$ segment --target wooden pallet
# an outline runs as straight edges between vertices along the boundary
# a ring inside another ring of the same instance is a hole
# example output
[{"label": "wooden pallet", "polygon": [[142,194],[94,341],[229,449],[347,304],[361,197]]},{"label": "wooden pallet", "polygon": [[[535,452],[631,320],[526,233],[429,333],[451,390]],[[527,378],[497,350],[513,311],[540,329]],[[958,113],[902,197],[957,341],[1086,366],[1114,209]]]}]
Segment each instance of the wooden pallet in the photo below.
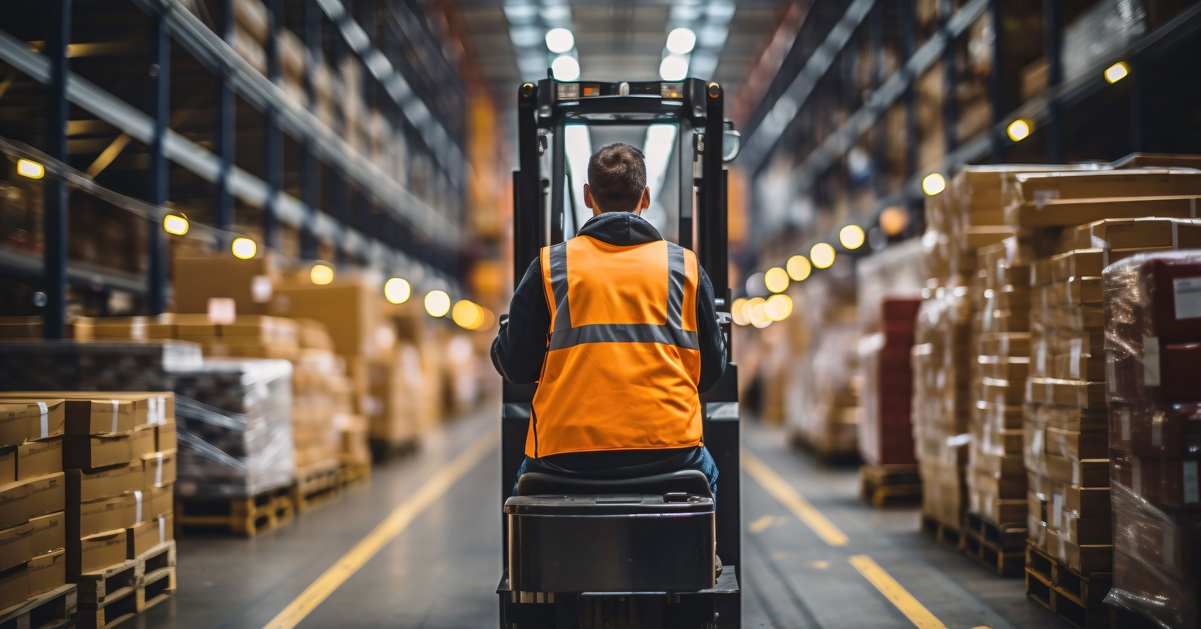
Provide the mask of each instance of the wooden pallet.
[{"label": "wooden pallet", "polygon": [[1017,578],[1024,574],[1028,529],[1024,526],[1001,526],[977,514],[967,513],[961,533],[961,549],[965,555],[978,561],[991,571],[1004,578]]},{"label": "wooden pallet", "polygon": [[861,463],[861,459],[857,451],[847,451],[827,450],[819,447],[799,432],[794,432],[791,439],[793,447],[811,456],[819,466],[825,467],[840,468],[857,466]]},{"label": "wooden pallet", "polygon": [[77,587],[72,584],[68,584],[34,597],[4,610],[0,610],[0,629],[55,629],[70,626],[77,611]]},{"label": "wooden pallet", "polygon": [[394,442],[377,439],[370,439],[369,444],[373,463],[379,463],[387,462],[405,457],[417,452],[420,448],[420,439],[415,436],[405,440]]},{"label": "wooden pallet", "polygon": [[1025,572],[1027,596],[1045,607],[1074,626],[1083,629],[1113,626],[1114,611],[1102,602],[1112,585],[1112,575],[1108,573],[1081,575],[1061,563],[1029,541],[1026,548],[1026,563]]},{"label": "wooden pallet", "polygon": [[82,574],[72,578],[78,586],[78,599],[80,606],[99,607],[112,600],[121,598],[135,590],[144,575],[145,563],[134,559],[97,571]]},{"label": "wooden pallet", "polygon": [[290,486],[264,491],[249,497],[190,497],[176,498],[174,516],[179,531],[217,532],[252,537],[290,522],[295,513]]},{"label": "wooden pallet", "polygon": [[860,500],[874,507],[910,506],[920,504],[922,493],[922,487],[917,465],[885,465],[881,466],[864,466],[860,468]]},{"label": "wooden pallet", "polygon": [[125,566],[132,563],[138,567],[138,579],[134,586],[111,591],[99,602],[80,603],[74,620],[80,629],[106,629],[121,623],[170,597],[176,590],[176,547],[173,539],[157,546],[136,559],[128,561],[111,569],[90,574],[116,573]]},{"label": "wooden pallet", "polygon": [[339,463],[335,459],[331,461],[316,463],[297,470],[296,475],[296,481],[293,485],[290,493],[292,502],[298,512],[306,512],[334,501],[340,497],[342,487],[339,474]]},{"label": "wooden pallet", "polygon": [[932,517],[921,515],[921,531],[940,544],[958,550],[960,546],[961,535],[960,531],[945,524]]},{"label": "wooden pallet", "polygon": [[342,462],[339,469],[339,482],[344,490],[351,487],[369,484],[371,476],[371,465],[367,462]]}]

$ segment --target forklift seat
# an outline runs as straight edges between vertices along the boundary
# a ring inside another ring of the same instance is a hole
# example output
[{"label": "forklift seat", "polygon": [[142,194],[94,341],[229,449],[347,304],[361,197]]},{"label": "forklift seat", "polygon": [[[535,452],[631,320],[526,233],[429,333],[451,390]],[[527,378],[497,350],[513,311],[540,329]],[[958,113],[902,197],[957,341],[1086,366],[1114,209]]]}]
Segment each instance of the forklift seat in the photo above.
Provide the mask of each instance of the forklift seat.
[{"label": "forklift seat", "polygon": [[637,494],[652,495],[682,494],[712,499],[709,482],[706,476],[698,470],[688,469],[650,476],[626,478],[604,478],[531,472],[522,475],[517,484],[518,496],[552,495],[556,494],[565,495]]}]

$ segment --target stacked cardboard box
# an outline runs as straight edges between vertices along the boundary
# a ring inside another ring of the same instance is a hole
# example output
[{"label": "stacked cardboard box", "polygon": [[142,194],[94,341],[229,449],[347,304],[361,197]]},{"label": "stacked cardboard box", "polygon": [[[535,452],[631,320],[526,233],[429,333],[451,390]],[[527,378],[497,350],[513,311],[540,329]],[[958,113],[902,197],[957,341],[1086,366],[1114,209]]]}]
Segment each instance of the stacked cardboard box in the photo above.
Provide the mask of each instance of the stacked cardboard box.
[{"label": "stacked cardboard box", "polygon": [[273,287],[279,281],[280,273],[277,261],[269,252],[246,261],[233,257],[226,253],[181,252],[172,259],[174,311],[180,313],[209,313],[211,309],[224,310],[231,315],[266,315],[273,293]]},{"label": "stacked cardboard box", "polygon": [[979,250],[979,271],[973,282],[972,298],[975,302],[973,329],[972,407],[969,428],[971,439],[966,477],[969,512],[1001,528],[1026,528],[1026,480],[1023,462],[1022,437],[1023,404],[1029,365],[1030,285],[1029,252],[1013,237],[1002,242]]},{"label": "stacked cardboard box", "polygon": [[269,490],[288,486],[293,482],[295,471],[291,415],[291,363],[282,360],[214,358],[205,360],[198,368],[177,372],[176,407],[179,429],[178,481],[177,491],[181,497],[248,497]]},{"label": "stacked cardboard box", "polygon": [[198,366],[203,357],[197,344],[174,341],[107,341],[85,342],[63,341],[16,341],[0,343],[0,388],[16,390],[131,391],[171,391],[174,384],[173,371]]},{"label": "stacked cardboard box", "polygon": [[1113,587],[1106,601],[1148,617],[1166,627],[1195,627],[1201,625],[1201,496],[1198,489],[1198,467],[1201,463],[1201,390],[1195,381],[1201,367],[1201,252],[1143,254],[1116,263],[1104,271],[1105,341],[1108,375],[1109,428],[1114,540]]},{"label": "stacked cardboard box", "polygon": [[48,592],[66,584],[66,484],[63,473],[62,438],[65,427],[65,405],[62,399],[47,398],[28,402],[0,400],[0,505],[4,505],[0,512],[0,614],[27,599]]},{"label": "stacked cardboard box", "polygon": [[1103,350],[1104,328],[1100,273],[1108,264],[1142,251],[1201,245],[1201,224],[1170,218],[1128,218],[1149,215],[1191,217],[1201,186],[1201,173],[1144,170],[1018,174],[1006,183],[1007,219],[1032,252],[1031,287],[1031,358],[1023,422],[1025,463],[1028,474],[1028,525],[1031,542],[1079,574],[1109,572],[1112,566],[1108,445]]}]

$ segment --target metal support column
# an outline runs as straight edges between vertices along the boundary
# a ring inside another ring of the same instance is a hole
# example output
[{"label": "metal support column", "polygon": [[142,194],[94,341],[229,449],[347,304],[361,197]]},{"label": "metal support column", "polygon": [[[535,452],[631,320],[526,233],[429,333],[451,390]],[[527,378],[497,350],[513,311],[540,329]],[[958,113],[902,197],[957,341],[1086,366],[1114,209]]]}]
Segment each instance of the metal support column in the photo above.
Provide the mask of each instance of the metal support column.
[{"label": "metal support column", "polygon": [[947,39],[942,55],[943,71],[943,126],[945,141],[945,152],[947,156],[953,153],[958,145],[958,104],[957,97],[958,75],[956,64],[956,56],[957,48],[955,40],[948,27],[948,22],[953,11],[951,0],[939,0],[940,24],[940,34]]},{"label": "metal support column", "polygon": [[[44,314],[44,336],[48,339],[60,339],[66,337],[66,285],[68,213],[68,186],[60,174],[56,173],[44,180],[44,290],[47,297]],[[48,12],[48,30],[44,54],[50,59],[50,80],[48,84],[45,149],[49,157],[64,162],[68,161],[67,130],[69,106],[66,95],[66,87],[69,68],[67,49],[71,36],[72,0],[51,0]]]},{"label": "metal support column", "polygon": [[[223,71],[218,74],[215,131],[216,152],[220,162],[216,179],[216,195],[214,211],[214,226],[219,230],[228,231],[232,229],[234,217],[234,199],[229,183],[230,175],[235,159],[235,125],[236,101],[231,78],[227,72]],[[221,0],[221,7],[219,19],[219,33],[224,41],[232,45],[233,41],[234,18],[232,0]],[[219,251],[229,245],[225,238],[219,236],[215,245]]]},{"label": "metal support column", "polygon": [[[300,233],[300,257],[307,260],[317,259],[319,244],[315,232],[318,207],[320,206],[320,164],[314,151],[313,140],[309,137],[302,146],[301,164],[302,174],[302,196],[308,212],[304,220]],[[306,0],[304,4],[304,41],[307,53],[306,67],[315,67],[321,57],[322,43],[322,12],[316,0]],[[307,72],[305,82],[306,94],[310,109],[315,106],[317,95],[313,72]]]},{"label": "metal support column", "polygon": [[1146,118],[1144,114],[1146,83],[1144,76],[1147,68],[1137,60],[1133,59],[1128,62],[1130,75],[1127,79],[1129,93],[1130,115],[1130,152],[1142,152],[1146,150],[1145,141],[1146,135],[1145,130]]},{"label": "metal support column", "polygon": [[[263,245],[268,248],[275,248],[279,246],[278,204],[283,181],[283,134],[279,127],[279,112],[275,105],[268,105],[265,115],[265,165],[267,189],[267,196],[263,209]],[[269,37],[266,45],[267,61],[267,77],[274,83],[279,84],[281,71],[278,41],[283,22],[283,0],[268,0]]]},{"label": "metal support column", "polygon": [[990,109],[990,128],[988,132],[992,159],[996,164],[1004,162],[1008,147],[1004,134],[998,131],[1008,110],[1005,100],[1003,77],[1006,41],[1001,0],[989,0],[988,12],[994,35],[994,43],[991,56],[988,83],[988,90]]},{"label": "metal support column", "polygon": [[[886,57],[885,20],[886,5],[878,2],[869,15],[868,34],[873,52],[871,62],[871,89],[873,93],[878,90],[884,79],[884,65]],[[872,186],[877,200],[887,194],[886,185],[890,135],[886,124],[876,126],[873,132],[871,151],[872,155]],[[887,110],[880,113],[881,120],[887,120]]]},{"label": "metal support column", "polygon": [[[1044,0],[1044,30],[1046,59],[1048,66],[1046,93],[1053,94],[1061,84],[1063,79],[1062,50],[1063,16],[1063,0]],[[1065,159],[1065,154],[1062,137],[1062,106],[1058,100],[1053,98],[1049,104],[1047,132],[1047,155],[1051,163],[1062,163]]]},{"label": "metal support column", "polygon": [[[164,145],[170,112],[169,100],[170,88],[170,32],[160,7],[156,7],[151,16],[151,67],[150,112],[154,121],[154,128],[150,144],[150,170],[148,180],[147,202],[157,206],[164,206],[168,199],[169,171]],[[166,311],[167,266],[166,236],[160,224],[156,221],[148,225],[147,312],[151,315],[161,314]]]},{"label": "metal support column", "polygon": [[[916,117],[916,76],[912,76],[906,83],[904,98],[905,114],[906,164],[904,181],[908,181],[917,174],[918,144],[918,131]],[[901,57],[902,63],[907,63],[916,50],[916,37],[915,33],[916,23],[915,8],[911,2],[902,2],[900,8],[902,16],[901,21]],[[903,72],[909,73],[909,69],[902,69]]]}]

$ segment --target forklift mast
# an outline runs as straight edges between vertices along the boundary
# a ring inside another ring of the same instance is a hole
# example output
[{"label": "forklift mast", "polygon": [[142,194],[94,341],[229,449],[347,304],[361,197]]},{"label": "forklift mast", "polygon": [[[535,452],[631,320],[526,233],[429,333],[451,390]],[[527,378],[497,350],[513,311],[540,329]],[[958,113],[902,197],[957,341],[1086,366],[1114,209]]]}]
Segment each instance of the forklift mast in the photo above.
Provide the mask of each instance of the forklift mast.
[{"label": "forklift mast", "polygon": [[[737,368],[730,359],[730,289],[728,284],[727,175],[722,158],[725,128],[723,88],[696,78],[675,82],[561,82],[550,78],[522,84],[518,92],[518,170],[513,173],[514,286],[542,248],[572,237],[567,220],[572,217],[564,198],[569,196],[564,131],[566,125],[619,126],[679,125],[674,155],[679,165],[678,245],[694,249],[714,288],[719,316],[726,341],[728,369],[715,388],[703,394],[705,441],[720,471],[717,511],[717,553],[727,565],[741,564],[740,478]],[[502,412],[502,454],[501,503],[508,496],[523,454],[535,385],[515,385],[505,382]]]}]

